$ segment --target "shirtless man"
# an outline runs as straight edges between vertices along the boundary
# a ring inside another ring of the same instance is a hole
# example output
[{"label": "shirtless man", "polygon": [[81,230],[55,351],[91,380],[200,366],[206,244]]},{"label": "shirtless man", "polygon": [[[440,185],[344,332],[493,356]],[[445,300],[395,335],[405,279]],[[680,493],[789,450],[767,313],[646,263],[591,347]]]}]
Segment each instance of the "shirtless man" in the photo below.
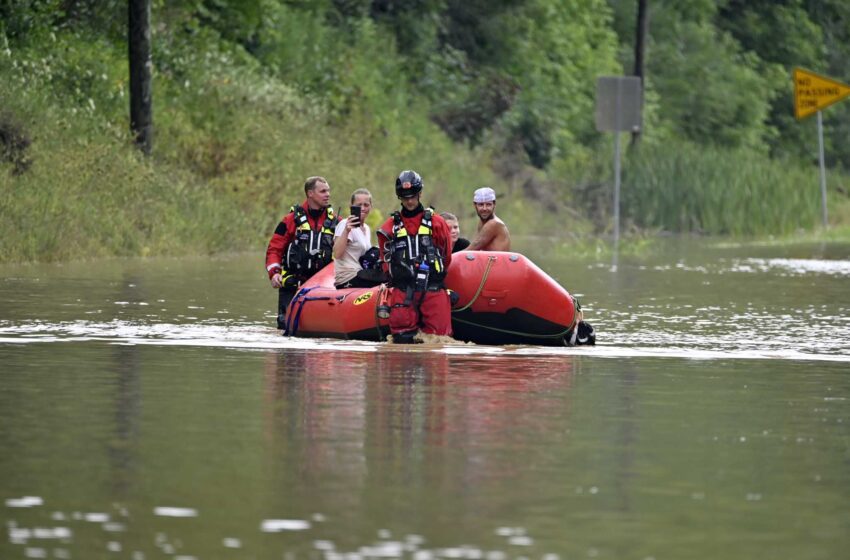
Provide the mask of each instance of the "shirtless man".
[{"label": "shirtless man", "polygon": [[473,202],[480,220],[476,237],[466,250],[499,251],[510,251],[510,235],[506,224],[495,215],[496,197],[494,190],[488,187],[478,188],[474,193]]}]

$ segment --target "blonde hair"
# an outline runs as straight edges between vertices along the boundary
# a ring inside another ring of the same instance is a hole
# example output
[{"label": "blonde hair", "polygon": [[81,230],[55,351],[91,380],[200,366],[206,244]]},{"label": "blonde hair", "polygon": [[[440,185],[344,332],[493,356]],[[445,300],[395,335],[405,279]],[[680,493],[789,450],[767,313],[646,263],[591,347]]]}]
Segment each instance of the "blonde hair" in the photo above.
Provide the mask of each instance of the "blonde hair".
[{"label": "blonde hair", "polygon": [[353,205],[357,195],[365,195],[369,197],[370,204],[371,204],[372,198],[370,191],[364,188],[358,188],[352,193],[350,203]]},{"label": "blonde hair", "polygon": [[440,215],[444,220],[449,220],[457,222],[459,221],[456,215],[453,214],[449,212],[441,212]]}]

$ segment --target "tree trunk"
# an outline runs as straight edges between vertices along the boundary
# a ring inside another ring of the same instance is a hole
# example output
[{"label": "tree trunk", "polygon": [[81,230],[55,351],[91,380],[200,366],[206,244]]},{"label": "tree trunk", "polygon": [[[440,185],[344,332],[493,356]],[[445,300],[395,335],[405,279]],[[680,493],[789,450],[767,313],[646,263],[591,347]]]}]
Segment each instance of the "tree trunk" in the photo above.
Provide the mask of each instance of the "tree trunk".
[{"label": "tree trunk", "polygon": [[150,155],[152,147],[153,135],[151,88],[151,74],[152,64],[150,52],[150,0],[128,0],[128,43],[130,90],[130,126],[135,142],[145,155]]}]

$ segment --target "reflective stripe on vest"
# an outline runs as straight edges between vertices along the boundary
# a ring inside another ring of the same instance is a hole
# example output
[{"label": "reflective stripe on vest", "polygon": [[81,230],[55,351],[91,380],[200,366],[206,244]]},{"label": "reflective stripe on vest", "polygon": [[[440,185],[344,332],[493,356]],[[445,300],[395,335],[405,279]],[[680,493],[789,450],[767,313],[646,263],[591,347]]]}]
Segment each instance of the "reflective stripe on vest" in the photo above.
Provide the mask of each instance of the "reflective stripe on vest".
[{"label": "reflective stripe on vest", "polygon": [[[326,207],[326,219],[318,226],[318,230],[314,230],[311,226],[307,214],[301,205],[293,205],[290,210],[294,215],[295,234],[291,244],[297,247],[303,248],[303,253],[299,251],[293,251],[291,246],[286,253],[286,268],[293,271],[310,272],[315,272],[331,262],[334,233],[336,222],[332,207]],[[293,254],[297,255],[302,254],[302,262],[293,262],[290,258]]]},{"label": "reflective stripe on vest", "polygon": [[[393,226],[394,247],[403,240],[406,246],[405,257],[408,264],[424,261],[433,269],[436,274],[440,274],[444,271],[442,252],[433,242],[432,211],[427,208],[423,214],[416,236],[409,235],[398,212],[393,214],[394,221]],[[426,251],[429,246],[433,248],[433,255],[429,258]],[[420,260],[424,250],[426,254]]]}]

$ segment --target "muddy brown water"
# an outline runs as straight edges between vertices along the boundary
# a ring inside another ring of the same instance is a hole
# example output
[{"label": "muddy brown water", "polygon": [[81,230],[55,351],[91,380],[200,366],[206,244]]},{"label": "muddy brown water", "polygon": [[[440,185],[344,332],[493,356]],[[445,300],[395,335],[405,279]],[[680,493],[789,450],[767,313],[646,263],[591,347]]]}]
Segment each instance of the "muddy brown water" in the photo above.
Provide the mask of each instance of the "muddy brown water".
[{"label": "muddy brown water", "polygon": [[334,558],[473,558],[748,559],[756,557],[807,559],[843,557],[850,539],[850,245],[745,245],[707,241],[672,240],[644,256],[621,256],[616,273],[602,259],[570,257],[567,250],[526,244],[525,253],[581,299],[599,337],[595,348],[489,347],[469,345],[422,345],[400,348],[386,344],[282,338],[272,327],[274,295],[263,275],[261,254],[185,259],[140,259],[0,267],[0,509],[5,535],[0,537],[0,558]]}]

